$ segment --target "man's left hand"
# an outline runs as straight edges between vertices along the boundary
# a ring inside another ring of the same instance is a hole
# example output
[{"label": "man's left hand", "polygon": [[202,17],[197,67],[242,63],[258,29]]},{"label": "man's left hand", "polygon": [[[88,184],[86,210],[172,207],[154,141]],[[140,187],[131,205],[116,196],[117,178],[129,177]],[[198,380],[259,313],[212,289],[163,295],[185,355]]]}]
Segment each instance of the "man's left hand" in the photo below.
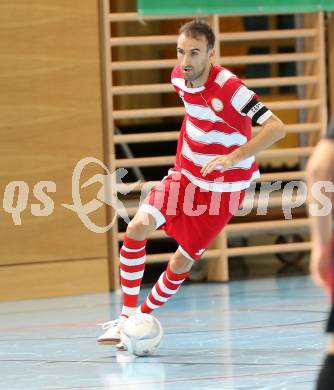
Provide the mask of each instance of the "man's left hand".
[{"label": "man's left hand", "polygon": [[239,162],[240,160],[235,154],[231,153],[231,154],[223,156],[220,156],[216,157],[207,163],[202,167],[201,172],[202,176],[206,176],[206,175],[211,173],[212,171],[216,169],[220,171],[220,172],[224,172],[226,170],[231,168]]}]

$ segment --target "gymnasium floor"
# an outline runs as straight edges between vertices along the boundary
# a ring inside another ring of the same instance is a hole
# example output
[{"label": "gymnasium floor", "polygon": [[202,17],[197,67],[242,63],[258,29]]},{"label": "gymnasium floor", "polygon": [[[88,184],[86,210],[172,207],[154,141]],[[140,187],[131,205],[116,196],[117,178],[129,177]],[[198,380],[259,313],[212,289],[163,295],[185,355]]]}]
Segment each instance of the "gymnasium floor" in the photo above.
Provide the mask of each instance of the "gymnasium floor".
[{"label": "gymnasium floor", "polygon": [[[173,299],[156,314],[165,329],[163,344],[155,357],[133,359],[127,352],[116,352],[112,346],[98,346],[95,341],[101,330],[95,324],[115,317],[120,301],[120,294],[96,294],[72,297],[0,303],[0,390],[64,390],[139,389],[147,390],[164,389],[182,390],[205,389],[278,389],[304,390],[313,389],[313,383],[321,362],[326,339],[322,332],[326,318],[327,302],[323,294],[314,287],[307,276],[256,279],[229,283],[189,284],[183,287]],[[147,294],[147,289],[142,291],[141,297]]]}]

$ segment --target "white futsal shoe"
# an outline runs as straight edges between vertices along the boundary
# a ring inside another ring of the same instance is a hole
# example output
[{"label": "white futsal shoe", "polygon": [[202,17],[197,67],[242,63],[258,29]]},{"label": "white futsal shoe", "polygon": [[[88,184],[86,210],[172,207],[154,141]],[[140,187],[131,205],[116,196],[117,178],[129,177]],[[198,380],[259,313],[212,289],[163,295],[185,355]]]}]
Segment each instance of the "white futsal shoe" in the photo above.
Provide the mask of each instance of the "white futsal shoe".
[{"label": "white futsal shoe", "polygon": [[122,350],[121,346],[120,337],[120,331],[122,330],[127,319],[128,318],[124,316],[120,316],[118,319],[106,322],[106,323],[99,324],[97,325],[101,325],[103,330],[107,329],[106,330],[97,340],[98,344],[103,345],[112,345],[117,344],[117,349]]},{"label": "white futsal shoe", "polygon": [[127,351],[127,348],[123,342],[121,341],[120,343],[116,344],[116,349],[119,351]]}]

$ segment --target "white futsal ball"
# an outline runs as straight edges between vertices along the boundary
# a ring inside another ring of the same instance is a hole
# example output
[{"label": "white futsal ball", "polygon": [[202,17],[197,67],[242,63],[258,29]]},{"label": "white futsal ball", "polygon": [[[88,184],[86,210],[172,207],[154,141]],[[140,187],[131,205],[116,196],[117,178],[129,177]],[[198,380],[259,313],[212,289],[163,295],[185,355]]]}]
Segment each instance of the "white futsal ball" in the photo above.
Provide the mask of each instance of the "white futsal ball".
[{"label": "white futsal ball", "polygon": [[138,356],[148,356],[154,353],[159,346],[163,335],[163,329],[160,323],[156,318],[149,314],[143,313],[139,313],[132,316],[126,321],[122,330],[121,331],[121,340],[124,344],[129,352]]}]

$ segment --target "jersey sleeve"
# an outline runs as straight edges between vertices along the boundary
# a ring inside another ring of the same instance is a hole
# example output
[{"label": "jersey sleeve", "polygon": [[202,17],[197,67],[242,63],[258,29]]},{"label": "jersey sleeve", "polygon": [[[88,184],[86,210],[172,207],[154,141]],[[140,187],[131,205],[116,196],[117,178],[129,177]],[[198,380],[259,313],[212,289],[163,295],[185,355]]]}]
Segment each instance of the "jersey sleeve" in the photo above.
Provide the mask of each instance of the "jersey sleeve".
[{"label": "jersey sleeve", "polygon": [[182,77],[182,74],[181,69],[179,65],[175,65],[171,73],[171,80],[170,80],[172,85],[177,93],[181,90],[180,89],[177,85],[176,86],[175,79],[178,79]]},{"label": "jersey sleeve", "polygon": [[236,78],[232,82],[229,89],[230,91],[230,102],[232,106],[240,115],[249,117],[252,121],[254,123],[261,125],[274,114],[261,102],[258,99],[257,95],[251,90],[246,87],[240,80]]}]

